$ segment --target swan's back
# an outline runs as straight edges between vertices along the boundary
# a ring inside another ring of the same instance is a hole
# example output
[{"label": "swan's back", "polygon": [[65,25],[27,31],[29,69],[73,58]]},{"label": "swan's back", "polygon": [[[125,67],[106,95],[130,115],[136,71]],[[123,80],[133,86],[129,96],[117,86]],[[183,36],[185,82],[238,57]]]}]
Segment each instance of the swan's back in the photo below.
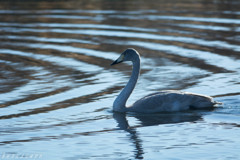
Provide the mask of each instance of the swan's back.
[{"label": "swan's back", "polygon": [[128,108],[129,111],[145,113],[151,113],[162,112],[167,111],[165,112],[178,111],[182,111],[187,110],[193,108],[199,109],[204,108],[209,108],[214,106],[217,102],[213,101],[213,98],[208,96],[197,94],[187,92],[172,90],[165,90],[167,91],[162,91],[151,94],[144,97],[135,102],[133,105]]}]

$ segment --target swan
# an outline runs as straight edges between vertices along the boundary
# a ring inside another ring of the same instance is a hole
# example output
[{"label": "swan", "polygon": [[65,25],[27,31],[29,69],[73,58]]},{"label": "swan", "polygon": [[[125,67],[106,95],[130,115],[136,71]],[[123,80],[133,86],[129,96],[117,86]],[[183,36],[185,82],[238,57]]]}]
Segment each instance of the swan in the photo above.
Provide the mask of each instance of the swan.
[{"label": "swan", "polygon": [[126,85],[120,93],[115,100],[113,104],[113,111],[120,112],[128,112],[149,113],[168,112],[185,111],[191,109],[198,109],[211,108],[218,104],[222,104],[220,102],[214,101],[212,97],[204,95],[175,90],[164,90],[154,93],[148,95],[138,100],[133,104],[129,106],[126,106],[126,102],[134,89],[138,79],[140,71],[140,55],[135,49],[129,48],[122,53],[111,65],[115,65],[125,61],[131,61],[133,66],[131,77]]}]

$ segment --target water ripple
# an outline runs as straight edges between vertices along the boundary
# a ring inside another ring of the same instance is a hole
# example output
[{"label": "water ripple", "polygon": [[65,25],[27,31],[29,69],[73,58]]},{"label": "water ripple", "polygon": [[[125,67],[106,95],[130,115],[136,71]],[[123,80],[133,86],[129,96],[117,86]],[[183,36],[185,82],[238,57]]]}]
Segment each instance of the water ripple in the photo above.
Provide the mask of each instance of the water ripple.
[{"label": "water ripple", "polygon": [[[240,156],[236,146],[239,144],[239,102],[240,93],[239,72],[240,66],[239,57],[239,37],[240,27],[239,10],[240,4],[237,0],[208,2],[200,1],[163,1],[101,1],[79,1],[36,1],[28,2],[8,1],[1,3],[0,12],[0,47],[0,122],[0,160],[10,156],[16,160],[21,155],[28,157],[35,155],[42,155],[42,159],[159,159],[176,159],[176,155],[181,159],[236,159]],[[147,94],[164,89],[178,89],[213,96],[218,101],[224,102],[224,104],[212,110],[192,111],[178,113],[137,114],[131,113],[125,114],[112,112],[112,103],[131,75],[131,64],[127,63],[116,66],[109,66],[125,49],[130,47],[138,50],[141,55],[142,70],[138,83],[127,104],[130,104]],[[212,154],[206,154],[210,149]],[[181,152],[185,150],[190,152]]]}]

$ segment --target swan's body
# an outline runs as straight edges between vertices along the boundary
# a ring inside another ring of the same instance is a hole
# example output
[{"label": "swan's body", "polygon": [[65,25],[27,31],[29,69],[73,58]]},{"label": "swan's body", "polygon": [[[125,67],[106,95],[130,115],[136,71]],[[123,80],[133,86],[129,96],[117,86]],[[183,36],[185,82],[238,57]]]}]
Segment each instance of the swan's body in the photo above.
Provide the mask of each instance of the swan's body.
[{"label": "swan's body", "polygon": [[214,101],[212,97],[208,96],[191,93],[181,91],[171,90],[167,90],[154,93],[146,96],[138,100],[130,106],[126,107],[126,102],[133,90],[135,86],[139,76],[140,68],[140,56],[136,50],[132,49],[128,49],[122,53],[118,59],[112,63],[112,65],[120,63],[124,61],[132,61],[133,65],[133,69],[131,77],[127,84],[115,100],[113,104],[113,110],[120,112],[131,112],[150,113],[154,113],[168,111],[166,112],[177,111],[182,111],[187,110],[192,108],[197,109],[210,108],[219,102]]}]

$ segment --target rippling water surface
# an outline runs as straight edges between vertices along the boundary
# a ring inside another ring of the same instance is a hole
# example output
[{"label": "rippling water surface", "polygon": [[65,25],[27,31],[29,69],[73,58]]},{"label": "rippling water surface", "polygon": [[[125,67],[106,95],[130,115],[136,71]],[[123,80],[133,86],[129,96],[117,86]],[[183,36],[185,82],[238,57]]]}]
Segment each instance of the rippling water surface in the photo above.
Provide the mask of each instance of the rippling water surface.
[{"label": "rippling water surface", "polygon": [[[240,159],[240,82],[240,4],[239,0],[225,1],[218,0],[214,1],[199,0],[169,1],[160,0],[140,1],[85,0],[81,1],[10,1],[0,2],[0,96],[0,159],[81,159],[205,159]],[[130,63],[112,67],[110,65],[124,49],[132,47],[138,50],[142,57],[142,67],[141,76],[133,94],[129,100],[129,104],[147,94],[164,89],[176,89],[210,95],[225,104],[211,111],[193,111],[177,113],[163,113],[147,115],[137,114],[121,114],[112,112],[112,103],[129,78],[131,71]]]}]

